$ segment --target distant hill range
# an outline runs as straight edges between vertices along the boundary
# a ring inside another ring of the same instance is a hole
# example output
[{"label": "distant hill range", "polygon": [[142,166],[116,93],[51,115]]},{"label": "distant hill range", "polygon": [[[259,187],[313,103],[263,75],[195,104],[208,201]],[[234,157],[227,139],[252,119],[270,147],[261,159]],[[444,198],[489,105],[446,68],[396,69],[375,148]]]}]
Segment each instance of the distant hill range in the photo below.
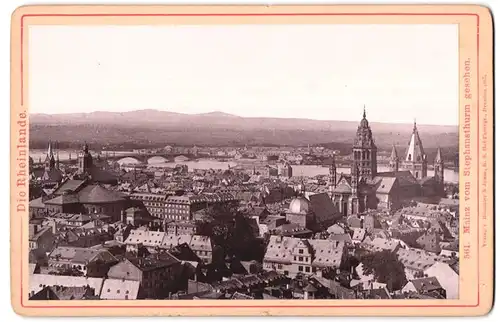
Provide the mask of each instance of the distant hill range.
[{"label": "distant hill range", "polygon": [[[32,147],[52,139],[62,142],[93,142],[99,145],[113,145],[123,143],[132,143],[140,145],[174,144],[181,145],[291,145],[296,146],[309,144],[314,145],[320,144],[343,147],[351,145],[359,122],[282,118],[258,118],[242,117],[220,112],[216,112],[194,115],[146,109],[128,112],[101,112],[62,114],[30,114]],[[389,149],[394,143],[400,148],[407,144],[411,136],[413,124],[375,123],[370,123],[376,142],[380,149]],[[425,148],[435,149],[438,144],[442,147],[455,147],[458,153],[458,126],[417,125]]]}]

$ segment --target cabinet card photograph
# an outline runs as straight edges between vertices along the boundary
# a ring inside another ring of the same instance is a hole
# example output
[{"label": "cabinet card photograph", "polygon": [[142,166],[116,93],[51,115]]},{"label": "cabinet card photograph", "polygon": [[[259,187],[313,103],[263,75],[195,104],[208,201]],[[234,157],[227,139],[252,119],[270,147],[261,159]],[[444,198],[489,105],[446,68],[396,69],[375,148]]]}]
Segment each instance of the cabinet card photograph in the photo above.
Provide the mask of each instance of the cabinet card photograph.
[{"label": "cabinet card photograph", "polygon": [[24,6],[12,15],[11,198],[12,305],[17,313],[28,316],[218,316],[237,315],[338,316],[342,315],[467,316],[488,314],[493,302],[493,135],[492,18],[487,8],[476,6]]}]

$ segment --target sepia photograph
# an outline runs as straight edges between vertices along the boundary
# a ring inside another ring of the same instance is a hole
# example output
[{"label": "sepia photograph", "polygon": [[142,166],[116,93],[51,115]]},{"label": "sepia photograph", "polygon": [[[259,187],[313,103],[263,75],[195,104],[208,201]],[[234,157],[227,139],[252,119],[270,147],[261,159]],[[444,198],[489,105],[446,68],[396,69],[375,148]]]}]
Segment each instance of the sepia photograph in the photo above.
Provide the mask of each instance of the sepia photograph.
[{"label": "sepia photograph", "polygon": [[459,28],[457,24],[259,24],[220,24],[80,25],[44,24],[27,26],[28,43],[25,101],[29,103],[29,232],[28,280],[23,291],[30,301],[41,300],[368,300],[459,300],[460,262],[459,239],[459,131],[471,130],[459,126],[460,94]]}]

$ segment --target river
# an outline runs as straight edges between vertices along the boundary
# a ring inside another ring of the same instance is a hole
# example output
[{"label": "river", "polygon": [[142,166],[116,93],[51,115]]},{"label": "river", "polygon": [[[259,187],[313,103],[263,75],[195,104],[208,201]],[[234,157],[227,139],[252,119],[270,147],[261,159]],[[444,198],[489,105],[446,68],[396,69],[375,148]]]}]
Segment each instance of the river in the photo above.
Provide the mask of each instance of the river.
[{"label": "river", "polygon": [[[206,169],[223,170],[234,167],[241,163],[250,164],[256,160],[221,161],[206,159],[200,159],[196,161],[174,162],[170,162],[151,164],[148,166],[157,167],[174,167],[179,164],[187,165],[189,170],[202,169]],[[326,167],[315,165],[292,165],[292,172],[293,176],[300,176],[313,177],[319,175],[327,175],[330,170]],[[459,173],[450,169],[445,169],[444,174],[445,182],[458,183]],[[62,162],[69,159],[70,153],[72,159],[76,159],[78,151],[63,150],[59,152],[59,157]],[[46,150],[30,150],[30,156],[35,160],[33,161],[38,162],[39,158],[43,161],[46,155]],[[108,154],[117,156],[130,154],[132,152],[126,151],[115,151]],[[337,170],[338,174],[342,172],[348,174],[350,173],[350,168],[339,167]],[[378,167],[378,171],[381,172],[389,171],[389,167],[380,165]],[[429,169],[428,172],[428,176],[434,176],[434,171]]]}]

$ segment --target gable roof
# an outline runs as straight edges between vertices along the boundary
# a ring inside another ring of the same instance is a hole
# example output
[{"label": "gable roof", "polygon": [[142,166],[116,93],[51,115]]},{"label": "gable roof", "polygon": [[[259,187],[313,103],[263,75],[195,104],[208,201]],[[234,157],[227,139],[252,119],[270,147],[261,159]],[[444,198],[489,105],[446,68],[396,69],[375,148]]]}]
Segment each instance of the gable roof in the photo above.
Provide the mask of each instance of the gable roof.
[{"label": "gable roof", "polygon": [[39,197],[39,198],[34,199],[29,202],[29,207],[32,208],[45,208],[45,204],[43,202],[43,197]]},{"label": "gable roof", "polygon": [[265,254],[264,259],[273,262],[277,262],[290,263],[293,258],[292,252],[299,244],[303,244],[312,249],[313,254],[312,261],[312,265],[318,267],[339,267],[343,256],[344,242],[330,240],[308,239],[302,239],[298,238],[272,235],[270,238]]},{"label": "gable roof", "polygon": [[55,260],[67,260],[76,263],[87,264],[93,261],[98,259],[103,260],[107,262],[111,262],[117,260],[114,256],[106,250],[98,250],[89,248],[73,247],[63,246],[59,246],[50,253],[49,258]]},{"label": "gable roof", "polygon": [[60,182],[63,178],[62,172],[59,169],[55,168],[50,168],[52,169],[46,169],[40,178],[44,181]]},{"label": "gable roof", "polygon": [[86,182],[85,180],[78,180],[68,179],[64,181],[63,182],[63,183],[52,193],[56,195],[61,194],[66,191],[73,192],[75,192],[79,190]]},{"label": "gable roof", "polygon": [[330,221],[337,218],[342,215],[337,211],[334,205],[327,193],[320,193],[318,194],[310,195],[309,198],[312,208],[316,218],[320,222]]},{"label": "gable roof", "polygon": [[394,177],[380,177],[375,179],[377,179],[376,191],[377,193],[388,194],[394,189],[397,179]]}]

